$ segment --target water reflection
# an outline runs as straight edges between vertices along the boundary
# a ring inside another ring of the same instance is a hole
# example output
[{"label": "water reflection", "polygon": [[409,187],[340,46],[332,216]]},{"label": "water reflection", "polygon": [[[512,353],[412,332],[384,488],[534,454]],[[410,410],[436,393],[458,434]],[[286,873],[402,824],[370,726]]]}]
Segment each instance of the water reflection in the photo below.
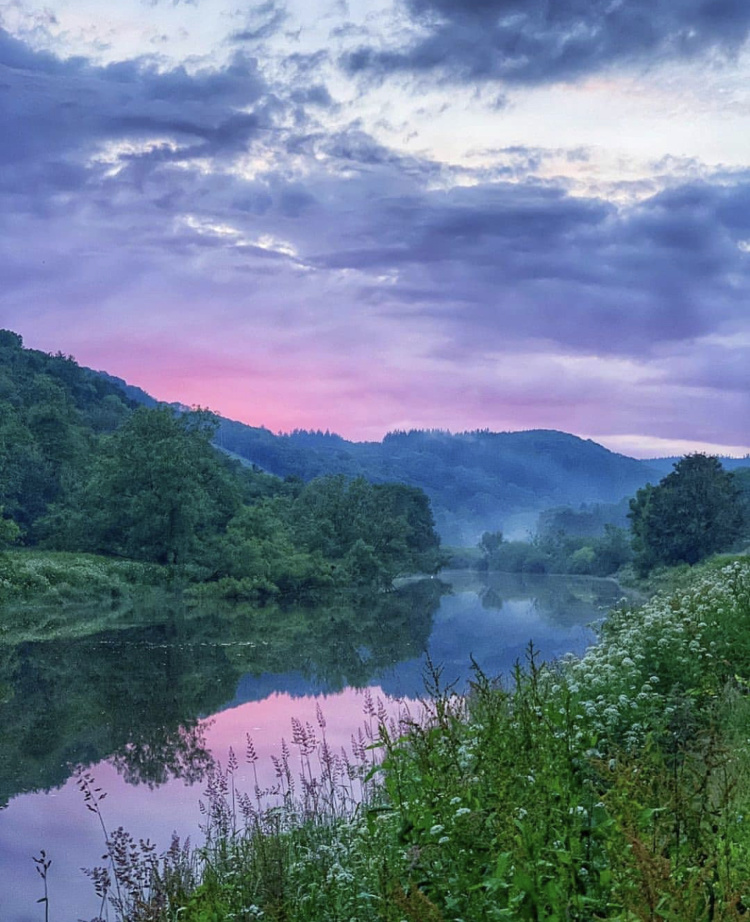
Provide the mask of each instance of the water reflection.
[{"label": "water reflection", "polygon": [[[442,667],[444,681],[462,688],[471,676],[471,659],[490,677],[509,674],[517,661],[524,661],[531,640],[541,660],[553,660],[569,652],[580,653],[596,639],[593,627],[622,596],[622,591],[615,581],[580,577],[496,573],[485,575],[462,571],[445,574],[452,591],[441,600],[427,648],[431,660]],[[416,697],[422,693],[426,655],[422,654],[376,676],[376,680],[387,693],[399,697]]]},{"label": "water reflection", "polygon": [[30,856],[43,847],[55,856],[55,896],[61,917],[83,918],[90,887],[76,869],[97,863],[102,848],[73,783],[64,784],[78,765],[94,765],[98,783],[110,794],[107,804],[109,822],[166,845],[173,829],[194,834],[199,791],[186,786],[202,779],[214,757],[225,761],[229,746],[243,753],[246,731],[252,734],[260,752],[275,752],[282,736],[289,735],[289,715],[315,714],[316,695],[329,695],[323,703],[330,735],[345,744],[362,722],[361,696],[349,689],[378,685],[386,695],[413,698],[422,694],[426,657],[443,666],[445,681],[467,682],[472,656],[489,676],[509,671],[532,639],[544,659],[583,649],[595,637],[589,627],[622,595],[615,582],[582,578],[453,573],[436,580],[413,582],[391,593],[331,597],[313,608],[236,606],[189,611],[174,598],[129,616],[128,625],[69,640],[0,644],[0,803],[12,799],[8,810],[0,813],[0,885],[6,922],[39,918],[32,905],[37,881]]},{"label": "water reflection", "polygon": [[[95,763],[109,757],[129,783],[161,784],[170,778],[198,781],[212,762],[197,720],[235,701],[241,676],[282,676],[275,689],[284,686],[284,674],[295,673],[301,677],[301,691],[330,691],[366,685],[376,672],[425,647],[445,585],[430,579],[387,594],[336,596],[315,607],[255,608],[245,605],[194,611],[171,598],[150,614],[151,624],[120,630],[111,630],[81,639],[25,643],[1,649],[0,684],[4,691],[0,705],[0,804],[21,791],[47,789],[62,784],[77,766]],[[270,682],[263,680],[265,694]]]}]

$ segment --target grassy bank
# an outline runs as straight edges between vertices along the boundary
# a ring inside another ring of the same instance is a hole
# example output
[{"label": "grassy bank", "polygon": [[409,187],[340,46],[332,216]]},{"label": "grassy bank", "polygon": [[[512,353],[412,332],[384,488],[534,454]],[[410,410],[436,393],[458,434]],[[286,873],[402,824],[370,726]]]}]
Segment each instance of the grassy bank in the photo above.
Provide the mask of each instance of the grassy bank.
[{"label": "grassy bank", "polygon": [[[600,643],[581,659],[544,667],[533,656],[503,686],[478,674],[467,697],[459,697],[433,683],[421,717],[393,720],[370,702],[366,727],[349,758],[334,754],[326,744],[323,715],[317,728],[299,725],[276,766],[278,783],[269,803],[260,790],[245,796],[234,790],[235,756],[212,777],[205,806],[207,845],[199,851],[173,846],[162,858],[140,848],[121,831],[111,838],[109,870],[97,872],[101,895],[114,898],[123,919],[201,922],[260,919],[293,922],[347,922],[352,919],[388,922],[478,922],[500,920],[676,920],[687,922],[745,919],[750,898],[750,740],[750,561],[744,558],[694,570],[689,584],[639,607],[616,610],[605,625]],[[255,760],[251,740],[246,758]]]},{"label": "grassy bank", "polygon": [[[119,560],[90,554],[29,550],[14,550],[0,553],[0,643],[10,643],[64,637],[70,638],[98,632],[111,626],[141,604],[168,589],[174,575],[168,568],[126,560]],[[91,611],[91,617],[81,617],[87,611]]]}]

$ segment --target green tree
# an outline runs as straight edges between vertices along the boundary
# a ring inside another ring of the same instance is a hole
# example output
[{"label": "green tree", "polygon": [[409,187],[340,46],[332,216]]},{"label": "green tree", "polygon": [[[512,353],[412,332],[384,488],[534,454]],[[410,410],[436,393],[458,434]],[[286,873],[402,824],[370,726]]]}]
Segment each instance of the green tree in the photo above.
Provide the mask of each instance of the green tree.
[{"label": "green tree", "polygon": [[224,528],[239,505],[239,485],[226,465],[210,444],[214,429],[210,415],[204,412],[176,414],[171,408],[137,409],[115,434],[104,439],[90,476],[69,506],[58,508],[48,521],[53,541],[75,549],[83,549],[167,564],[181,564],[199,561],[207,541]]},{"label": "green tree", "polygon": [[5,548],[17,542],[20,536],[20,530],[17,524],[10,518],[3,516],[3,509],[0,505],[0,551]]},{"label": "green tree", "polygon": [[743,537],[745,541],[750,541],[750,467],[741,467],[733,471],[734,482],[739,491],[740,495],[739,503],[743,519]]},{"label": "green tree", "polygon": [[416,572],[432,572],[440,567],[439,543],[428,499],[421,489],[390,483],[373,485],[361,477],[350,480],[341,475],[331,477],[318,478],[306,485],[294,502],[292,515],[295,541],[311,552],[318,552],[331,561],[344,561],[342,572],[360,576],[366,573],[386,585],[396,576]]},{"label": "green tree", "polygon": [[649,484],[639,490],[630,503],[630,517],[636,568],[643,576],[657,565],[694,564],[713,553],[729,549],[743,532],[743,517],[739,501],[739,492],[730,473],[726,472],[717,458],[698,453],[685,457],[675,464],[674,470],[655,486]]}]

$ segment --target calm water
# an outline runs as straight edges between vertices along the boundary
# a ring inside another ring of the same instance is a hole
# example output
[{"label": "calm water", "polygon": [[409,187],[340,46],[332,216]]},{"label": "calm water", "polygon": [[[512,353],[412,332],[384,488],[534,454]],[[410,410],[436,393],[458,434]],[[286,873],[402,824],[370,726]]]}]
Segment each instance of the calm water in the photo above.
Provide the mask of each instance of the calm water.
[{"label": "calm water", "polygon": [[[166,848],[172,834],[199,836],[201,781],[213,758],[225,760],[230,747],[243,754],[248,732],[252,735],[265,777],[272,779],[270,756],[289,735],[292,716],[315,723],[316,702],[320,702],[326,718],[328,742],[348,746],[351,734],[362,724],[363,688],[384,700],[420,696],[427,655],[442,668],[444,682],[466,683],[472,656],[489,676],[508,672],[532,639],[544,659],[582,650],[594,639],[590,628],[622,594],[612,581],[562,577],[519,577],[497,573],[485,579],[464,572],[407,584],[391,594],[333,599],[315,608],[255,609],[244,605],[191,613],[175,602],[129,616],[132,625],[75,640],[0,646],[0,804],[8,804],[0,813],[0,922],[24,922],[44,919],[41,884],[30,858],[44,848],[53,862],[49,875],[51,918],[57,922],[93,918],[100,904],[80,868],[100,864],[104,845],[96,816],[86,810],[73,776],[79,766],[88,766],[108,796],[102,807],[109,829],[121,826]],[[253,782],[245,765],[240,768],[240,785],[251,791]]]}]

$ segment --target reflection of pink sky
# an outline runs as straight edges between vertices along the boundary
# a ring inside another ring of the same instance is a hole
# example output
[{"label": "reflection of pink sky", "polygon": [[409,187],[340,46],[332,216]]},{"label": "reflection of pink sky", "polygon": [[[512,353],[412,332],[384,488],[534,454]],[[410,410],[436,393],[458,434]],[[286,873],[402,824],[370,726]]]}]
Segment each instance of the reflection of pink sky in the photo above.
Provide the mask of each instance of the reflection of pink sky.
[{"label": "reflection of pink sky", "polygon": [[[51,859],[50,883],[52,918],[92,918],[98,911],[98,902],[90,884],[79,868],[101,864],[103,835],[96,816],[87,810],[74,779],[70,779],[63,787],[50,793],[17,796],[0,815],[0,919],[5,922],[36,922],[43,917],[35,903],[43,889],[30,858],[44,848]],[[225,764],[231,746],[241,763],[235,775],[238,789],[252,793],[254,782],[252,768],[245,760],[246,734],[251,734],[258,757],[257,768],[261,786],[273,784],[275,777],[271,754],[279,754],[282,736],[291,744],[291,718],[310,723],[320,737],[315,702],[320,702],[326,725],[325,733],[329,746],[337,751],[343,746],[349,751],[351,736],[364,724],[364,691],[349,689],[331,696],[293,698],[285,694],[274,694],[262,701],[248,703],[223,712],[206,721],[206,741],[214,756]],[[138,838],[148,838],[157,844],[159,852],[167,848],[173,832],[197,839],[201,820],[198,804],[204,785],[186,787],[179,779],[154,790],[125,784],[111,765],[105,762],[91,767],[97,785],[109,794],[100,806],[109,831],[122,826]],[[396,714],[397,704],[377,688],[371,690],[375,703],[379,697],[390,714]],[[296,769],[300,758],[292,745],[292,767]]]}]

